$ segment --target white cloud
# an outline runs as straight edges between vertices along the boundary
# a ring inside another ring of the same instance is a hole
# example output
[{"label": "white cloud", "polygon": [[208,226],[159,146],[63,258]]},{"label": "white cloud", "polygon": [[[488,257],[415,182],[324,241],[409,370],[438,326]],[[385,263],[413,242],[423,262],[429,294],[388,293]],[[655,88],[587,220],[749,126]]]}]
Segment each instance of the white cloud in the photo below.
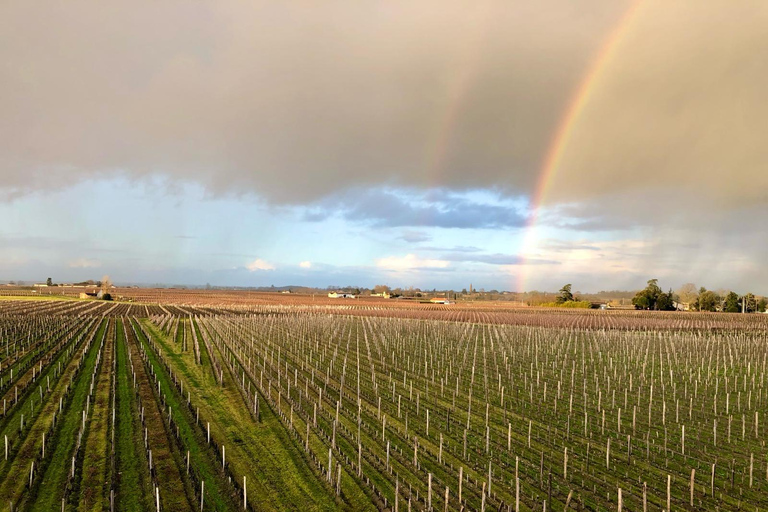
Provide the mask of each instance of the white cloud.
[{"label": "white cloud", "polygon": [[97,268],[101,266],[101,262],[98,260],[84,258],[80,258],[69,262],[68,266],[71,268]]},{"label": "white cloud", "polygon": [[309,261],[302,261],[299,265],[301,268],[308,269],[312,267],[312,263]]},{"label": "white cloud", "polygon": [[257,259],[246,265],[247,269],[252,272],[260,270],[274,270],[275,266],[267,262],[262,259]]},{"label": "white cloud", "polygon": [[376,260],[376,267],[383,269],[397,271],[405,271],[414,269],[433,268],[446,268],[450,265],[450,261],[435,259],[423,259],[413,254],[409,254],[401,257],[395,256],[386,257]]}]

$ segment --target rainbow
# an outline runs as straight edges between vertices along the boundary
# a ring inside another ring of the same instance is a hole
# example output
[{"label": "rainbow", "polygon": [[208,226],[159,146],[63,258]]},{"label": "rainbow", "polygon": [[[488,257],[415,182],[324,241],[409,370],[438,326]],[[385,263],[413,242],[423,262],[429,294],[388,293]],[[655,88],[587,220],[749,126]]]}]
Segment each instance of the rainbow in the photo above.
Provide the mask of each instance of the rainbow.
[{"label": "rainbow", "polygon": [[552,139],[545,157],[530,203],[531,214],[526,225],[522,247],[520,252],[523,262],[516,289],[521,292],[526,291],[530,265],[526,265],[527,252],[533,248],[538,238],[538,223],[540,211],[560,167],[564,153],[581,113],[589,102],[596,85],[608,63],[612,60],[618,46],[638,12],[643,0],[636,0],[621,18],[600,48],[572,97]]}]

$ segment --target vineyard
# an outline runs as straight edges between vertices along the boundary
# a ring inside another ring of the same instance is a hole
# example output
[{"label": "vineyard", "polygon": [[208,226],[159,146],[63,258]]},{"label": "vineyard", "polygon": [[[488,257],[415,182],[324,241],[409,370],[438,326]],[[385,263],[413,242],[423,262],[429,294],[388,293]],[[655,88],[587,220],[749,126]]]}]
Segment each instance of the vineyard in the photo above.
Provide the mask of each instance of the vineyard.
[{"label": "vineyard", "polygon": [[218,303],[198,299],[133,303],[80,300],[0,300],[0,388],[3,404],[0,428],[5,453],[0,460],[0,506],[4,510],[168,510],[413,510],[552,511],[768,510],[768,396],[763,396],[766,373],[768,318],[761,315],[543,310],[476,306],[389,305],[383,301],[349,304],[311,298],[275,300],[263,296]]}]

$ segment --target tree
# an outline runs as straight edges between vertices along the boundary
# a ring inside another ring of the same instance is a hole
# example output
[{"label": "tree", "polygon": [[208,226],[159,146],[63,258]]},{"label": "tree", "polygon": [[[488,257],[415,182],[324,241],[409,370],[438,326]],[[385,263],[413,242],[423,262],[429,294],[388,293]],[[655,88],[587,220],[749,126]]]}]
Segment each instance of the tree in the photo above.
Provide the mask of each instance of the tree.
[{"label": "tree", "polygon": [[726,297],[725,302],[724,311],[731,313],[737,313],[741,311],[739,296],[735,292],[731,291]]},{"label": "tree", "polygon": [[102,277],[101,283],[101,287],[105,294],[108,293],[112,285],[111,278],[107,275],[106,275]]},{"label": "tree", "polygon": [[698,296],[698,292],[696,286],[692,283],[685,283],[677,292],[681,302],[691,304],[695,302]]},{"label": "tree", "polygon": [[559,294],[556,300],[556,303],[560,304],[568,302],[574,301],[574,297],[571,291],[573,285],[569,284],[565,284],[559,291]]},{"label": "tree", "polygon": [[712,312],[716,311],[721,301],[721,299],[719,295],[712,291],[706,290],[703,286],[700,290],[698,299],[694,302],[695,309],[702,311],[707,311]]},{"label": "tree", "polygon": [[668,311],[675,310],[675,297],[671,289],[665,294],[658,285],[658,279],[652,279],[648,281],[645,289],[638,292],[632,300],[632,302],[636,309],[647,309]]},{"label": "tree", "polygon": [[647,283],[646,288],[638,292],[632,300],[632,302],[636,309],[656,309],[656,304],[658,299],[662,292],[661,289],[658,285],[658,279],[650,279]]},{"label": "tree", "polygon": [[765,298],[761,298],[758,302],[757,304],[756,311],[762,313],[766,312],[766,307],[768,306],[768,302]]},{"label": "tree", "polygon": [[662,311],[671,311],[676,310],[674,298],[671,288],[668,293],[661,293],[658,297],[656,303],[656,309]]},{"label": "tree", "polygon": [[50,277],[48,277],[46,281],[46,285],[50,287],[51,286],[53,286],[52,278]]},{"label": "tree", "polygon": [[746,295],[741,298],[741,303],[740,310],[747,313],[751,313],[757,311],[757,301],[755,296],[751,293],[747,293]]}]

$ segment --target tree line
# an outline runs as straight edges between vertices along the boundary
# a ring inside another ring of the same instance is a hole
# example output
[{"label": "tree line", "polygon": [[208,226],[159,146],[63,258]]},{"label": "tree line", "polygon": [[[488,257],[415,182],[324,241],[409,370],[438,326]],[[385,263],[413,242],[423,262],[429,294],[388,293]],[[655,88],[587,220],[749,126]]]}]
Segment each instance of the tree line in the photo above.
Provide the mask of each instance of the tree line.
[{"label": "tree line", "polygon": [[646,288],[638,292],[631,301],[636,309],[657,310],[664,310],[668,311],[682,309],[713,312],[718,311],[733,313],[765,312],[768,303],[764,297],[759,299],[752,293],[747,293],[741,296],[733,291],[719,293],[702,287],[698,289],[691,283],[687,283],[676,293],[671,290],[665,293],[660,287],[657,279],[652,279],[647,282]]}]

